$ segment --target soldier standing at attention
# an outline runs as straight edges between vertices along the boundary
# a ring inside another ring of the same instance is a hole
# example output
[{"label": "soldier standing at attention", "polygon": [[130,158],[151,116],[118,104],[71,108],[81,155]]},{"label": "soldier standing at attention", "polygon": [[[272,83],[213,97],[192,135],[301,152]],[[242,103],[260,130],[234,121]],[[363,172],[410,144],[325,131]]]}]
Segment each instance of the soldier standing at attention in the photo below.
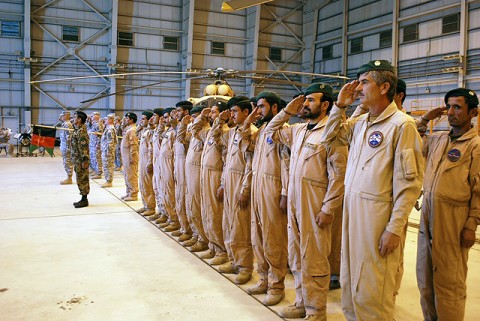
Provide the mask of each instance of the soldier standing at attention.
[{"label": "soldier standing at attention", "polygon": [[122,120],[119,116],[115,116],[115,125],[114,125],[116,133],[117,139],[115,154],[115,166],[114,171],[119,171],[122,169],[121,152],[121,142],[122,138],[121,137],[123,133],[123,129]]},{"label": "soldier standing at attention", "polygon": [[[217,197],[217,191],[220,187],[224,161],[224,156],[222,148],[213,137],[213,132],[210,125],[217,119],[219,114],[227,108],[226,102],[219,101],[211,108],[206,108],[202,110],[200,115],[195,120],[192,126],[192,134],[198,139],[202,141],[204,146],[201,159],[200,190],[200,199],[202,220],[205,232],[209,241],[209,247],[210,251],[200,256],[203,259],[213,258],[208,263],[211,265],[219,265],[225,263],[228,259],[224,242],[222,225],[223,215],[223,199]],[[224,132],[228,130],[228,125],[223,123],[223,128],[220,132]]]},{"label": "soldier standing at attention", "polygon": [[104,188],[108,187],[112,187],[114,167],[114,163],[116,151],[117,139],[116,131],[114,125],[114,120],[115,114],[111,113],[106,118],[106,126],[101,138],[102,160],[103,166],[103,170],[105,177],[106,182],[101,186]]},{"label": "soldier standing at attention", "polygon": [[[252,157],[253,150],[250,138],[258,129],[252,124],[249,129],[242,129],[245,120],[251,111],[251,104],[248,97],[238,96],[230,99],[226,105],[231,109],[221,112],[212,129],[213,136],[221,146],[226,149],[226,156],[222,181],[217,195],[224,194],[224,219],[223,223],[224,233],[224,240],[228,255],[231,260],[218,268],[221,273],[238,273],[234,280],[235,284],[244,284],[250,280],[253,269],[253,252],[251,242],[251,219],[250,198]],[[229,118],[233,119],[235,127],[225,131],[223,126]]]},{"label": "soldier standing at attention", "polygon": [[[252,244],[257,264],[257,269],[260,279],[256,285],[247,289],[247,293],[254,294],[268,293],[262,303],[268,306],[278,304],[285,296],[285,288],[284,281],[287,270],[287,219],[286,208],[288,177],[288,169],[283,158],[288,151],[283,151],[288,148],[280,143],[275,143],[270,137],[266,136],[265,129],[267,125],[280,110],[280,97],[274,92],[262,91],[256,98],[257,106],[247,118],[244,123],[243,127],[248,130],[251,124],[259,120],[260,125],[259,129],[251,139],[255,144],[252,165],[251,215],[252,219]],[[283,127],[288,127],[288,123],[284,123]]]},{"label": "soldier standing at attention", "polygon": [[77,185],[82,196],[81,201],[73,203],[74,207],[77,208],[87,207],[89,205],[87,197],[90,191],[89,178],[89,174],[88,170],[90,161],[89,156],[89,137],[85,123],[87,119],[87,115],[81,111],[76,111],[73,118],[74,124],[74,130],[71,139],[71,153],[72,161],[76,175],[76,179]]},{"label": "soldier standing at attention", "polygon": [[92,176],[93,179],[97,179],[101,178],[102,173],[101,150],[101,143],[100,141],[103,130],[103,125],[100,121],[100,116],[99,112],[93,112],[90,117],[87,118],[86,126],[90,136],[90,159],[91,163],[90,166],[93,171]]},{"label": "soldier standing at attention", "polygon": [[[283,143],[291,148],[288,194],[288,224],[289,264],[294,276],[296,292],[296,303],[281,310],[281,316],[287,318],[300,318],[306,316],[306,320],[326,320],[327,295],[329,290],[330,274],[329,256],[331,251],[332,233],[332,222],[341,216],[344,188],[343,184],[348,151],[346,147],[326,147],[320,144],[320,139],[328,119],[327,115],[332,105],[333,91],[331,85],[315,83],[306,88],[305,95],[299,96],[293,100],[278,114],[268,124],[265,135],[275,142]],[[284,125],[295,114],[309,122],[286,127]]]},{"label": "soldier standing at attention", "polygon": [[164,117],[163,119],[162,115],[164,108],[157,108],[153,110],[153,115],[150,121],[154,127],[152,138],[153,172],[153,190],[155,195],[156,209],[156,214],[149,217],[148,219],[151,221],[155,221],[156,224],[164,223],[168,220],[168,216],[166,215],[163,203],[163,198],[161,194],[161,176],[160,149],[163,135],[165,128]]},{"label": "soldier standing at attention", "polygon": [[126,187],[126,195],[121,197],[125,201],[136,201],[138,198],[138,172],[139,152],[138,139],[136,133],[136,127],[137,115],[131,111],[125,114],[124,120],[126,124],[121,144],[121,151],[123,167],[123,171]]},{"label": "soldier standing at attention", "polygon": [[[396,90],[397,79],[389,62],[384,60],[375,60],[361,66],[357,73],[358,79],[344,85],[331,112],[322,137],[322,143],[326,146],[350,146],[345,181],[345,192],[343,216],[343,233],[340,283],[342,288],[342,309],[347,320],[392,320],[394,309],[395,278],[399,265],[401,236],[411,211],[420,192],[424,171],[424,162],[421,149],[422,143],[413,118],[400,111],[393,100]],[[354,103],[358,96],[364,108],[368,109],[369,113],[341,122],[346,107]]]},{"label": "soldier standing at attention", "polygon": [[70,144],[73,127],[72,123],[70,121],[70,112],[64,111],[60,116],[60,120],[62,121],[61,128],[65,129],[60,131],[60,149],[62,156],[64,169],[67,174],[67,178],[59,183],[62,185],[72,184],[73,166],[71,162],[71,148]]},{"label": "soldier standing at attention", "polygon": [[155,199],[155,194],[153,188],[153,147],[152,143],[153,129],[149,122],[153,115],[153,111],[143,111],[141,118],[141,123],[143,128],[140,135],[139,165],[140,171],[140,185],[139,185],[142,198],[143,207],[136,211],[144,216],[150,216],[155,214],[155,208],[156,204]]},{"label": "soldier standing at attention", "polygon": [[436,132],[427,138],[424,149],[427,164],[424,183],[424,192],[417,246],[417,281],[421,296],[420,301],[425,321],[443,320],[460,321],[464,320],[466,297],[466,287],[468,252],[475,242],[475,232],[480,221],[480,138],[477,134],[477,130],[471,123],[472,119],[478,115],[478,97],[471,89],[458,88],[448,92],[444,98],[446,107],[432,109],[420,118],[424,132],[429,121],[441,116],[446,109],[451,130]]}]

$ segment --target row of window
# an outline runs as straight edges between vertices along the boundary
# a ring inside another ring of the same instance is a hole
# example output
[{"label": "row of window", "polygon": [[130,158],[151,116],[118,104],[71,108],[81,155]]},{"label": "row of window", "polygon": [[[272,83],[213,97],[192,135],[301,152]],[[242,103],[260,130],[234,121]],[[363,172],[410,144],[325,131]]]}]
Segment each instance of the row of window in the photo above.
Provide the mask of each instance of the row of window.
[{"label": "row of window", "polygon": [[[446,16],[442,18],[442,34],[448,34],[454,32],[458,32],[460,29],[460,16],[457,12],[457,14]],[[403,28],[403,42],[415,41],[419,39],[418,23],[408,25]],[[380,32],[379,48],[391,47],[392,43],[392,30],[388,30]],[[363,37],[359,37],[350,39],[350,53],[354,54],[363,52]],[[333,51],[333,45],[329,45],[322,48],[322,60],[330,59],[334,58]]]}]

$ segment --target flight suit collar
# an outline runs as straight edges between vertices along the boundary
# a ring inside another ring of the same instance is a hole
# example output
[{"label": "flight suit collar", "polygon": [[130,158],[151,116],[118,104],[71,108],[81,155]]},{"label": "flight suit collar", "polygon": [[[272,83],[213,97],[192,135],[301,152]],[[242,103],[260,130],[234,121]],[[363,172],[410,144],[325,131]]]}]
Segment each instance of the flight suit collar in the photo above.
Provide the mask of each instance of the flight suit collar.
[{"label": "flight suit collar", "polygon": [[477,137],[477,128],[473,126],[472,127],[469,131],[468,131],[458,138],[456,139],[457,143],[459,141],[465,141],[474,138],[476,135]]},{"label": "flight suit collar", "polygon": [[[320,129],[324,127],[325,127],[326,124],[328,120],[328,116],[325,116],[325,117],[321,119],[311,131],[315,131]],[[305,126],[309,125],[308,124],[307,122]]]},{"label": "flight suit collar", "polygon": [[381,122],[390,117],[398,110],[397,106],[393,100],[387,107],[372,123],[373,124],[375,124]]}]

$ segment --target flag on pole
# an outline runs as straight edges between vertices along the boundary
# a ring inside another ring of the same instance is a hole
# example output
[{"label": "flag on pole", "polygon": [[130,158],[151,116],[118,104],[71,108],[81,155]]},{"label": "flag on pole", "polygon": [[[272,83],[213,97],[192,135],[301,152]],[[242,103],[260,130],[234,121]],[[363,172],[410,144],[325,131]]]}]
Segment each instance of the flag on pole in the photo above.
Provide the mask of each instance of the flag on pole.
[{"label": "flag on pole", "polygon": [[51,128],[50,126],[46,127],[38,125],[34,125],[32,138],[30,146],[30,153],[39,148],[43,146],[52,158],[53,156],[53,152],[55,144],[56,128]]}]

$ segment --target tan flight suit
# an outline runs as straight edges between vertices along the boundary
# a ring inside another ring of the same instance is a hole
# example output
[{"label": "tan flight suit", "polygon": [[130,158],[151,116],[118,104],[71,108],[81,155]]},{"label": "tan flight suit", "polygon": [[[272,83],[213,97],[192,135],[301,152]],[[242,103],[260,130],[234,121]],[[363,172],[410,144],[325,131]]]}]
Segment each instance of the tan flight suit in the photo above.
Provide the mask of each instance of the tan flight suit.
[{"label": "tan flight suit", "polygon": [[134,197],[138,197],[138,163],[139,159],[138,150],[138,139],[136,133],[136,125],[132,124],[125,128],[123,136],[121,143],[121,148],[122,162],[124,167],[123,169],[123,173],[125,180],[126,188],[126,192],[127,196]]},{"label": "tan flight suit", "polygon": [[[463,227],[475,231],[480,221],[480,138],[477,134],[477,129],[473,128],[452,143],[448,132],[438,132],[428,137],[424,151],[427,164],[424,185],[424,194],[418,238],[417,265],[417,281],[421,296],[421,304],[425,320],[454,321],[463,321],[465,312],[468,248],[460,247],[460,237]],[[448,156],[452,151],[457,152],[457,157]]]},{"label": "tan flight suit", "polygon": [[179,135],[179,131],[181,123],[178,123],[176,129],[176,139],[174,143],[174,166],[175,188],[175,209],[178,216],[181,227],[180,230],[182,233],[189,234],[193,234],[188,217],[187,217],[185,201],[186,199],[185,195],[186,191],[185,163],[186,157],[186,151],[188,150],[189,142],[186,140],[185,135]]},{"label": "tan flight suit", "polygon": [[[226,152],[213,136],[215,133],[211,130],[206,117],[198,116],[195,120],[192,126],[192,134],[204,143],[204,147],[202,152],[201,165],[200,187],[201,201],[201,212],[204,229],[209,241],[209,246],[210,250],[214,251],[216,256],[227,256],[224,240],[222,223],[224,206],[216,197],[217,191],[221,184],[221,180],[225,156],[223,152]],[[217,136],[229,130],[228,125],[224,124],[221,130],[217,131]]]},{"label": "tan flight suit", "polygon": [[152,143],[153,129],[148,127],[143,129],[141,133],[140,146],[140,156],[139,160],[140,174],[140,180],[139,185],[142,198],[143,206],[146,210],[155,210],[156,205],[155,198],[155,194],[153,190],[153,171],[149,173],[148,171],[148,167],[153,167],[153,145]]},{"label": "tan flight suit", "polygon": [[222,185],[224,188],[224,212],[223,223],[224,241],[229,258],[233,261],[234,267],[240,272],[252,273],[253,269],[253,251],[251,241],[251,208],[250,201],[245,209],[241,209],[237,202],[237,197],[240,195],[250,196],[251,178],[251,168],[253,147],[249,138],[253,134],[258,130],[254,125],[251,125],[249,134],[242,132],[237,127],[224,131],[224,121],[219,118],[217,118],[212,129],[214,138],[217,139],[217,143],[227,149],[224,168],[222,178]]},{"label": "tan flight suit", "polygon": [[266,129],[266,136],[272,138],[274,142],[280,142],[291,148],[288,194],[288,226],[289,260],[290,267],[295,278],[296,294],[296,306],[305,306],[307,315],[319,315],[326,320],[326,308],[330,277],[330,267],[328,259],[331,248],[331,224],[323,228],[319,227],[315,221],[316,215],[322,212],[329,215],[341,216],[344,187],[343,183],[348,152],[346,147],[332,148],[320,145],[320,139],[328,117],[323,118],[312,130],[308,130],[306,123],[286,127],[282,126],[290,117],[283,110],[271,120]]},{"label": "tan flight suit", "polygon": [[155,200],[157,209],[157,213],[166,214],[163,203],[163,198],[161,193],[162,189],[161,165],[161,161],[160,150],[162,141],[162,137],[166,127],[158,125],[154,132],[152,137],[153,159],[153,188],[155,196]]},{"label": "tan flight suit", "polygon": [[368,121],[369,113],[342,123],[341,118],[345,110],[333,107],[321,141],[328,146],[343,145],[350,146],[345,182],[345,193],[343,218],[342,258],[340,279],[342,290],[342,308],[347,320],[369,321],[378,320],[393,320],[395,277],[398,267],[401,248],[397,247],[391,254],[381,257],[379,251],[379,244],[382,234],[386,230],[400,237],[421,189],[424,170],[424,163],[421,150],[422,144],[414,120],[397,109],[393,101],[372,123]]},{"label": "tan flight suit", "polygon": [[178,222],[178,217],[175,208],[175,193],[174,170],[174,144],[176,137],[176,133],[175,128],[168,127],[163,134],[161,143],[159,160],[160,164],[161,181],[160,188],[160,194],[162,198],[162,203],[164,206],[165,213],[168,217],[169,224]]},{"label": "tan flight suit", "polygon": [[186,155],[185,166],[186,190],[186,196],[185,201],[186,211],[193,233],[193,237],[198,239],[198,241],[208,244],[209,242],[208,238],[204,229],[201,212],[200,195],[200,175],[201,157],[203,149],[203,141],[195,137],[191,131],[192,125],[186,125],[180,122],[179,127],[178,136],[181,141],[182,137],[189,142],[189,147]]},{"label": "tan flight suit", "polygon": [[[286,145],[276,143],[269,137],[265,133],[266,124],[263,124],[251,139],[255,144],[252,165],[251,199],[252,243],[253,249],[257,263],[257,270],[260,280],[268,284],[268,290],[278,289],[283,290],[288,261],[287,241],[287,215],[280,209],[280,199],[282,195],[287,197],[288,175],[288,170],[284,159],[288,153]],[[283,125],[288,128],[288,123]]]}]

